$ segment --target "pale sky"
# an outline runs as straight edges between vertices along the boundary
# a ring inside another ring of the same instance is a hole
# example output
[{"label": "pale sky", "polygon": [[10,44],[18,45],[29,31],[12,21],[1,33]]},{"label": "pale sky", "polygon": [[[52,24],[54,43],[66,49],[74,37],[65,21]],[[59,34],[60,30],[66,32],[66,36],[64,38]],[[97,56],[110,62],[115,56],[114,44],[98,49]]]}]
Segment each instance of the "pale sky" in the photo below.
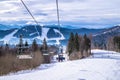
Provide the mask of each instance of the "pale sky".
[{"label": "pale sky", "polygon": [[[120,24],[120,0],[58,0],[59,2],[60,19],[60,23],[63,25],[70,25],[75,27],[100,28],[110,27],[114,25]],[[22,4],[20,0],[0,0],[0,23],[9,24],[34,24],[34,23],[30,15],[29,15],[27,11]],[[23,0],[30,10],[36,19],[40,24],[57,24],[56,9],[56,4],[55,0]]]}]

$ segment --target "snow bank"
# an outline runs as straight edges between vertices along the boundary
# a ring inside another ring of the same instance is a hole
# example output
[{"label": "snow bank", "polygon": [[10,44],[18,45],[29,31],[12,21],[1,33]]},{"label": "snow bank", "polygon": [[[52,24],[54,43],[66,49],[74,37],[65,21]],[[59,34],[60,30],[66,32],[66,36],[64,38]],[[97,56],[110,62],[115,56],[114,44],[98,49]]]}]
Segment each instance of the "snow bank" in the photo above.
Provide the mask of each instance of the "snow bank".
[{"label": "snow bank", "polygon": [[119,59],[120,61],[120,53],[112,51],[108,51],[104,50],[94,49],[95,50],[91,50],[91,54],[92,53],[94,58],[104,58],[115,59]]}]

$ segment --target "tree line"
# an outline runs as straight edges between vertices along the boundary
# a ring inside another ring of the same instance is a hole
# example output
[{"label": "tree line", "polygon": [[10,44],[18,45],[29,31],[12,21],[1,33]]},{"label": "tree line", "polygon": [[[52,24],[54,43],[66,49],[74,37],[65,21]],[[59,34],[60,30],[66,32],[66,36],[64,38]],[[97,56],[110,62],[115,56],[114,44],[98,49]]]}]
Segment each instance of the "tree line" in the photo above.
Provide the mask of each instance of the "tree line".
[{"label": "tree line", "polygon": [[[8,74],[8,73],[12,72],[16,72],[21,70],[32,69],[36,68],[36,67],[45,62],[45,60],[40,50],[41,47],[43,47],[43,43],[40,47],[37,43],[36,40],[33,40],[32,44],[30,44],[32,45],[28,44],[27,40],[24,44],[22,41],[22,39],[19,40],[21,40],[20,43],[13,48],[13,47],[11,48],[9,44],[3,45],[5,46],[0,46],[0,75]],[[32,51],[32,59],[27,58],[21,59],[18,58],[19,54],[24,54],[28,53],[26,54],[31,54],[31,52],[29,52],[29,50]],[[43,42],[45,43],[44,40]]]},{"label": "tree line", "polygon": [[[45,38],[43,41],[43,44],[42,45],[38,45],[38,44],[35,39],[34,39],[31,45],[27,43],[29,42],[25,41],[27,42],[20,44],[22,43],[20,43],[13,48],[11,48],[9,44],[6,43],[4,46],[0,46],[0,56],[5,56],[7,54],[11,54],[15,55],[23,53],[18,51],[21,51],[22,48],[23,51],[24,52],[28,52],[28,54],[31,50],[31,52],[35,52],[39,50],[40,51],[44,50],[42,49],[47,50],[48,46]],[[22,47],[22,46],[23,46],[24,47]],[[21,47],[21,48],[20,49],[20,47]]]},{"label": "tree line", "polygon": [[68,52],[70,57],[71,54],[77,53],[75,52],[80,53],[81,57],[85,57],[90,55],[91,54],[90,49],[91,51],[91,40],[90,39],[86,34],[82,36],[80,35],[78,35],[78,33],[75,34],[71,32],[69,40],[68,39],[67,52]]}]

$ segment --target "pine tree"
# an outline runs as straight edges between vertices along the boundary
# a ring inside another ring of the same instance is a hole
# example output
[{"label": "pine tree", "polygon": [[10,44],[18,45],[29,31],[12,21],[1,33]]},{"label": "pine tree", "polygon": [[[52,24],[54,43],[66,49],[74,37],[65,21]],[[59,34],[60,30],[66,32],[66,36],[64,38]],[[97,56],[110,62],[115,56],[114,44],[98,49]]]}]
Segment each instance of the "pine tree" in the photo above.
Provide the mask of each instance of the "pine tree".
[{"label": "pine tree", "polygon": [[74,41],[75,47],[76,52],[77,51],[79,51],[80,44],[79,41],[79,37],[77,32],[75,35]]},{"label": "pine tree", "polygon": [[25,47],[28,47],[29,46],[27,40],[25,43]]},{"label": "pine tree", "polygon": [[25,51],[28,52],[29,50],[29,46],[27,40],[25,43]]},{"label": "pine tree", "polygon": [[38,49],[38,45],[35,39],[34,38],[32,45],[32,49],[33,51],[37,51]]},{"label": "pine tree", "polygon": [[90,40],[85,33],[84,38],[85,50],[88,51],[86,50],[90,49],[91,45],[91,41]]},{"label": "pine tree", "polygon": [[45,50],[49,49],[48,48],[47,43],[45,38],[44,37],[42,48]]},{"label": "pine tree", "polygon": [[75,48],[74,47],[74,34],[72,33],[71,32],[68,44],[68,49],[69,55],[73,52]]},{"label": "pine tree", "polygon": [[85,57],[90,55],[91,53],[90,49],[91,51],[91,40],[87,37],[86,33],[83,38],[84,38],[84,44],[83,42],[84,46],[84,49],[86,53],[85,52]]}]

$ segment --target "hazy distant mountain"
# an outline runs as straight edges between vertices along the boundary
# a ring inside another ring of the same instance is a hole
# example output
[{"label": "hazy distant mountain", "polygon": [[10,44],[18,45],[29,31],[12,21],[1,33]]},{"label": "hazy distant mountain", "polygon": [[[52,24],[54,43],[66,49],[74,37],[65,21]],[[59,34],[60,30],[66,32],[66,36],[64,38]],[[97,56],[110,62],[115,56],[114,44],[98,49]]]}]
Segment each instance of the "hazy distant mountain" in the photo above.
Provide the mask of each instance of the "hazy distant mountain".
[{"label": "hazy distant mountain", "polygon": [[5,30],[9,29],[9,27],[5,25],[1,24],[0,25],[0,30]]},{"label": "hazy distant mountain", "polygon": [[0,30],[8,30],[16,28],[21,28],[23,26],[19,25],[11,24],[12,25],[0,24]]}]

